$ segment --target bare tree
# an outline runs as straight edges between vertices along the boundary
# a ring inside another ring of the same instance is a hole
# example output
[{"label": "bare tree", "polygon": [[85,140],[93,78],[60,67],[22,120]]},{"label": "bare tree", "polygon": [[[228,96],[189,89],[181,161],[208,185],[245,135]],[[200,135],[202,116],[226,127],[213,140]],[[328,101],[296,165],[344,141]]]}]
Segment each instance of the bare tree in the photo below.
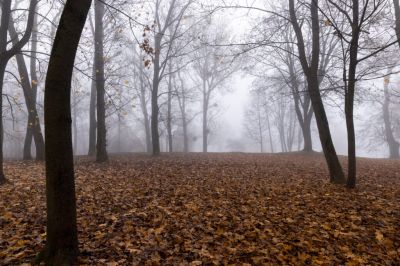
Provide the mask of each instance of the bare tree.
[{"label": "bare tree", "polygon": [[[329,25],[335,28],[337,36],[340,40],[343,65],[342,73],[345,102],[344,106],[346,119],[348,150],[348,167],[347,188],[354,188],[356,184],[356,141],[354,123],[354,102],[355,98],[356,84],[362,77],[357,72],[359,64],[368,59],[382,52],[389,47],[397,43],[397,41],[387,40],[383,43],[378,43],[378,49],[375,41],[372,41],[373,37],[371,33],[375,24],[377,29],[382,26],[375,22],[383,13],[387,4],[387,0],[367,1],[361,3],[357,0],[353,0],[350,4],[337,3],[331,0],[327,0],[330,9],[335,10],[341,15],[333,17],[322,11],[329,23]],[[364,43],[361,47],[359,43]],[[381,32],[376,35],[380,36]]]},{"label": "bare tree", "polygon": [[[44,160],[44,141],[41,129],[39,115],[37,111],[36,104],[37,84],[36,67],[35,62],[36,58],[35,54],[37,41],[37,28],[35,27],[34,35],[32,33],[33,40],[31,41],[36,43],[32,47],[32,52],[31,56],[35,58],[31,58],[31,79],[30,79],[24,57],[21,53],[16,53],[16,58],[18,69],[20,75],[21,83],[28,113],[28,122],[24,146],[23,159],[31,159],[31,145],[32,135],[34,139],[36,147],[36,160]],[[17,45],[19,41],[18,35],[14,25],[14,21],[11,15],[10,17],[9,32],[13,45]]]},{"label": "bare tree", "polygon": [[389,149],[389,158],[396,159],[400,158],[399,150],[400,146],[400,143],[395,139],[392,126],[391,119],[392,116],[390,110],[391,96],[389,92],[390,76],[392,69],[388,69],[388,71],[387,75],[384,79],[384,101],[382,107],[383,113],[383,117],[385,129],[385,133],[386,141],[388,145]]},{"label": "bare tree", "polygon": [[225,27],[221,26],[214,29],[211,24],[211,19],[209,19],[200,32],[199,40],[200,44],[199,45],[194,53],[195,58],[193,63],[193,67],[196,75],[195,82],[200,85],[199,89],[201,93],[202,111],[202,144],[203,152],[208,152],[208,137],[210,133],[209,123],[210,121],[210,109],[212,105],[212,98],[214,97],[217,90],[223,88],[224,84],[232,75],[234,73],[238,71],[237,62],[231,61],[234,59],[226,52],[226,48],[224,45],[229,37]]},{"label": "bare tree", "polygon": [[[22,37],[22,38],[9,49],[7,49],[8,44],[8,40],[7,35],[9,27],[11,14],[11,0],[3,0],[1,3],[0,42],[0,96],[3,92],[3,85],[5,72],[8,61],[14,56],[19,53],[21,48],[29,41],[33,27],[34,18],[35,16],[35,11],[37,0],[30,0],[29,13],[25,32]],[[0,99],[0,165],[0,185],[6,182],[3,169],[3,150],[2,148],[3,142],[2,101],[2,96]]]},{"label": "bare tree", "polygon": [[[180,30],[181,22],[184,15],[188,8],[192,4],[192,0],[181,4],[179,0],[173,0],[166,3],[161,0],[155,0],[155,13],[154,38],[154,47],[150,48],[145,42],[142,46],[148,54],[152,54],[153,76],[152,82],[151,113],[152,150],[153,155],[160,155],[159,124],[159,106],[158,102],[159,94],[159,87],[161,80],[169,73],[164,73],[171,59],[179,55],[172,53],[174,43],[182,36]],[[171,33],[166,34],[168,28]],[[152,31],[149,27],[147,31]]]},{"label": "bare tree", "polygon": [[324,154],[328,165],[331,183],[345,183],[345,177],[336,152],[332,139],[326,114],[319,87],[319,72],[320,50],[320,27],[318,0],[310,0],[311,22],[312,48],[310,63],[308,61],[302,29],[297,18],[295,4],[295,0],[289,0],[289,4],[290,20],[296,35],[299,59],[304,73],[306,77],[308,93],[309,93],[317,124],[320,139]]},{"label": "bare tree", "polygon": [[261,90],[252,90],[250,101],[251,101],[246,110],[245,115],[244,125],[246,130],[247,135],[259,145],[259,150],[261,153],[265,152],[266,140],[265,135],[269,125],[268,121],[267,114],[265,107],[266,101],[265,93]]}]

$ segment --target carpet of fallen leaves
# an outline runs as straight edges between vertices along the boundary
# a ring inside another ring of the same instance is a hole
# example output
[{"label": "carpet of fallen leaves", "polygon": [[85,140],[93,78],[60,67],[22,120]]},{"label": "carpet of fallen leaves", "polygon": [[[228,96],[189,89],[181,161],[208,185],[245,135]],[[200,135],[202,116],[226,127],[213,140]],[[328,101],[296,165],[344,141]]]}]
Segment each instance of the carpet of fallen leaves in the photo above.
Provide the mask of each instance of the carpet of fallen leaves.
[{"label": "carpet of fallen leaves", "polygon": [[[114,155],[108,164],[97,164],[84,157],[77,159],[76,168],[79,241],[81,254],[78,264],[87,265],[296,265],[400,265],[400,161],[359,159],[358,187],[351,192],[343,187],[329,184],[325,165],[321,155],[287,154],[273,155],[239,154],[192,154],[188,155],[174,154],[154,158],[144,155]],[[11,183],[0,188],[0,265],[17,265],[30,262],[45,244],[45,188],[43,163],[12,161],[5,164],[6,173]]]}]

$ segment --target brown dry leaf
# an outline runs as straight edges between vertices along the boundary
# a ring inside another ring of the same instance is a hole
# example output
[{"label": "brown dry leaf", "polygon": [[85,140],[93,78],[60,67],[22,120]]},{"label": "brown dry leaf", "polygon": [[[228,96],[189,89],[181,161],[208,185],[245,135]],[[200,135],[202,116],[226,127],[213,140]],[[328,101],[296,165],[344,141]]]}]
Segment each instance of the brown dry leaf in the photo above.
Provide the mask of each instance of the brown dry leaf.
[{"label": "brown dry leaf", "polygon": [[[330,184],[323,156],[299,154],[274,155],[244,154],[180,154],[164,155],[158,158],[142,155],[124,155],[112,156],[109,164],[97,164],[84,157],[77,159],[76,172],[77,210],[80,252],[79,264],[90,265],[379,265],[383,262],[387,265],[400,265],[400,203],[400,181],[397,161],[359,159],[359,183],[357,189],[350,191],[343,187]],[[10,161],[5,164],[6,175],[12,182],[0,188],[0,264],[17,265],[30,262],[45,245],[45,177],[43,163]]]}]

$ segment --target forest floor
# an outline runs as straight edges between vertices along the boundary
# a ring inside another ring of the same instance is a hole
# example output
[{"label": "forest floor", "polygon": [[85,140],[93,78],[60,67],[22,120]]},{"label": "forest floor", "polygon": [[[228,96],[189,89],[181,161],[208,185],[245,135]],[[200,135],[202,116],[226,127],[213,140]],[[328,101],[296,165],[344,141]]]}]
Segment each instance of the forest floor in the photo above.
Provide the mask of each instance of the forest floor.
[{"label": "forest floor", "polygon": [[[86,157],[77,158],[76,175],[79,241],[81,254],[78,264],[99,265],[269,265],[400,265],[400,162],[391,160],[359,159],[358,184],[356,190],[348,190],[342,186],[332,185],[328,182],[327,172],[323,158],[319,155],[290,154],[266,155],[233,153],[229,154],[191,154],[186,157],[182,154],[164,155],[158,158],[142,155],[114,155],[108,164],[96,164]],[[45,181],[43,163],[11,161],[5,164],[5,172],[11,182],[0,188],[0,265],[17,265],[30,262],[45,244]]]}]

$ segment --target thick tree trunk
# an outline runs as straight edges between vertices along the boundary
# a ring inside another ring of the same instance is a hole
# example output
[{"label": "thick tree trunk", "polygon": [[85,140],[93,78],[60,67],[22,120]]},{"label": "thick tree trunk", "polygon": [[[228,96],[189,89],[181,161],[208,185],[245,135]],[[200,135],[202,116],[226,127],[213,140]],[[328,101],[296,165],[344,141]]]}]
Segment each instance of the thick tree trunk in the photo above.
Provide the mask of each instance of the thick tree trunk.
[{"label": "thick tree trunk", "polygon": [[155,37],[155,52],[154,61],[153,86],[151,95],[151,109],[152,107],[151,122],[152,146],[152,153],[155,157],[160,154],[160,144],[158,124],[159,115],[158,96],[160,68],[160,55],[161,41],[162,35],[158,32]]},{"label": "thick tree trunk", "polygon": [[316,77],[313,82],[311,79],[309,82],[309,89],[314,112],[322,148],[327,162],[330,175],[330,181],[333,183],[339,183],[341,184],[345,182],[344,174],[334,147],[329,127],[328,121],[317,84],[318,82]]},{"label": "thick tree trunk", "polygon": [[297,44],[299,53],[299,57],[303,71],[307,79],[308,90],[316,120],[320,139],[323,150],[330,174],[330,181],[333,183],[345,183],[345,177],[335,149],[330,132],[328,120],[326,115],[319,88],[318,70],[319,66],[320,48],[320,34],[318,10],[318,0],[310,0],[311,4],[312,36],[312,56],[310,66],[307,60],[303,36],[301,29],[298,23],[295,11],[294,0],[289,0],[290,19],[297,38]]},{"label": "thick tree trunk", "polygon": [[[392,127],[391,123],[390,108],[390,96],[389,91],[388,89],[390,80],[390,76],[386,76],[384,80],[384,102],[382,107],[383,111],[383,116],[385,128],[385,133],[386,139],[389,149],[389,158],[393,159],[397,159],[400,158],[399,150],[400,146],[399,142],[397,142],[394,136]],[[391,68],[388,72],[389,75],[391,71]]]},{"label": "thick tree trunk", "polygon": [[91,88],[90,100],[89,113],[89,143],[88,156],[94,156],[96,153],[96,126],[97,128],[96,116],[96,68],[94,64],[93,65],[92,73]]},{"label": "thick tree trunk", "polygon": [[51,54],[46,78],[44,107],[45,113],[45,126],[46,182],[47,216],[46,248],[38,257],[38,261],[45,261],[47,265],[74,265],[78,254],[78,245],[76,215],[76,204],[73,159],[71,128],[71,109],[70,105],[71,83],[74,61],[79,41],[91,3],[91,0],[83,0],[77,1],[67,0],[60,20]]},{"label": "thick tree trunk", "polygon": [[104,11],[104,4],[99,1],[95,1],[95,61],[96,77],[97,99],[97,134],[96,157],[96,162],[104,162],[108,160],[108,156],[106,148],[106,141],[105,100],[105,87],[104,64],[103,39],[104,35],[103,23]]},{"label": "thick tree trunk", "polygon": [[[24,144],[24,159],[31,159],[31,149],[32,137],[34,138],[36,147],[36,160],[40,161],[44,160],[45,154],[44,140],[41,129],[39,117],[36,106],[37,77],[36,74],[36,66],[32,66],[36,58],[31,59],[33,63],[31,61],[31,71],[32,80],[30,80],[26,64],[22,54],[16,54],[16,58],[18,70],[20,75],[21,83],[26,104],[28,113],[28,119],[27,132]],[[14,46],[19,42],[17,33],[15,29],[13,20],[10,17],[9,32]],[[33,51],[36,48],[32,47]]]}]

